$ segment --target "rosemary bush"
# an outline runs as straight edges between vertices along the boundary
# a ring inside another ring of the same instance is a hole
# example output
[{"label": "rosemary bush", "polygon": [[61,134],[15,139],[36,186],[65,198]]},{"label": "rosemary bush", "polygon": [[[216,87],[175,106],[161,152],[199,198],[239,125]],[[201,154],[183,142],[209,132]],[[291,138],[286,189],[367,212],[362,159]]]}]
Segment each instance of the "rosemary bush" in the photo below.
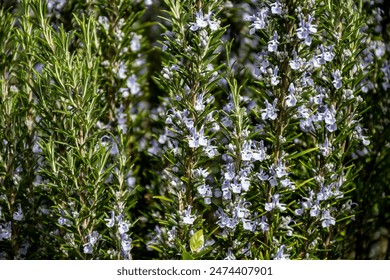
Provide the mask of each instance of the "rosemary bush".
[{"label": "rosemary bush", "polygon": [[389,196],[389,103],[390,73],[389,50],[389,9],[383,1],[281,0],[252,1],[152,0],[79,1],[75,0],[3,1],[0,14],[0,259],[378,259],[389,259],[388,244],[390,235]]}]

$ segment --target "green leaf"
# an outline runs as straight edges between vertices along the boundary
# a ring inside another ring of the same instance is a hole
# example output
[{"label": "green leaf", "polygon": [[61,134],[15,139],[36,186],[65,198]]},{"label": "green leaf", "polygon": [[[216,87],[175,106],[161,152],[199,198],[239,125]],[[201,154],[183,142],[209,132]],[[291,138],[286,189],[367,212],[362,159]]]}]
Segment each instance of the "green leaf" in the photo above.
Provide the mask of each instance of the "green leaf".
[{"label": "green leaf", "polygon": [[163,253],[163,251],[159,248],[153,245],[150,245],[149,248],[153,249],[161,253]]},{"label": "green leaf", "polygon": [[308,240],[306,237],[298,234],[293,234],[292,237],[296,237],[304,240]]},{"label": "green leaf", "polygon": [[316,147],[312,148],[302,151],[298,153],[287,156],[287,158],[288,160],[297,158],[301,156],[311,152],[319,149],[319,147]]},{"label": "green leaf", "polygon": [[194,260],[194,259],[191,254],[190,254],[185,250],[183,250],[182,255],[182,260]]},{"label": "green leaf", "polygon": [[174,201],[173,200],[163,196],[153,196],[153,198],[169,202],[173,203]]},{"label": "green leaf", "polygon": [[299,184],[297,184],[296,188],[299,188],[303,186],[309,182],[315,179],[314,177],[309,179],[308,179]]},{"label": "green leaf", "polygon": [[203,229],[202,229],[198,231],[191,237],[190,242],[190,246],[191,250],[193,253],[196,252],[203,247],[204,243],[204,240]]}]

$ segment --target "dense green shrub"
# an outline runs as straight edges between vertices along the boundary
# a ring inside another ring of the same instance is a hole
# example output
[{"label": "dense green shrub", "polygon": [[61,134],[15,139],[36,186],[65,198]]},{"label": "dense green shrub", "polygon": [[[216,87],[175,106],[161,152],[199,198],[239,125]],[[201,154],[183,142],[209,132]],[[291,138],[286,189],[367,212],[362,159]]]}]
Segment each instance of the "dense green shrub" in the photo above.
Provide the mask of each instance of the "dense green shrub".
[{"label": "dense green shrub", "polygon": [[246,1],[201,0],[129,1],[24,0],[1,2],[0,19],[0,258],[7,259],[364,259],[388,259],[389,225],[389,97],[390,82],[389,44],[389,8],[381,1],[284,0]]}]

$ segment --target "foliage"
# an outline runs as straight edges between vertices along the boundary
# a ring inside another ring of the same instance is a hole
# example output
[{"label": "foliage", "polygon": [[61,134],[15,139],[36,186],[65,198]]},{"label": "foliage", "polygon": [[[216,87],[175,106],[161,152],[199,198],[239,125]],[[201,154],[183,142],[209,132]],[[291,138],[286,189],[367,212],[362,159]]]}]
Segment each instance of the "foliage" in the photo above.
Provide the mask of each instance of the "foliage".
[{"label": "foliage", "polygon": [[375,259],[388,259],[389,221],[389,102],[388,93],[390,76],[389,49],[389,10],[382,1],[284,0],[249,1],[151,0],[80,1],[74,0],[5,1],[0,10],[0,226],[0,258],[7,259]]}]

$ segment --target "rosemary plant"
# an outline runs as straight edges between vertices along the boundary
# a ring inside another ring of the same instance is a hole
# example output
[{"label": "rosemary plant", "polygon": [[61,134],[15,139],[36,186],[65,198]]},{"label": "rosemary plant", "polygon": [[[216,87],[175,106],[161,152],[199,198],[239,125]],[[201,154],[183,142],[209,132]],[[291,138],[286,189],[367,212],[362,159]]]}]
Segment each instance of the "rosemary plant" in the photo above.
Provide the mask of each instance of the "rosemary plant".
[{"label": "rosemary plant", "polygon": [[256,1],[148,0],[82,1],[76,0],[2,1],[0,15],[0,259],[7,259],[378,259],[389,259],[389,118],[389,10],[383,0],[260,0]]}]

